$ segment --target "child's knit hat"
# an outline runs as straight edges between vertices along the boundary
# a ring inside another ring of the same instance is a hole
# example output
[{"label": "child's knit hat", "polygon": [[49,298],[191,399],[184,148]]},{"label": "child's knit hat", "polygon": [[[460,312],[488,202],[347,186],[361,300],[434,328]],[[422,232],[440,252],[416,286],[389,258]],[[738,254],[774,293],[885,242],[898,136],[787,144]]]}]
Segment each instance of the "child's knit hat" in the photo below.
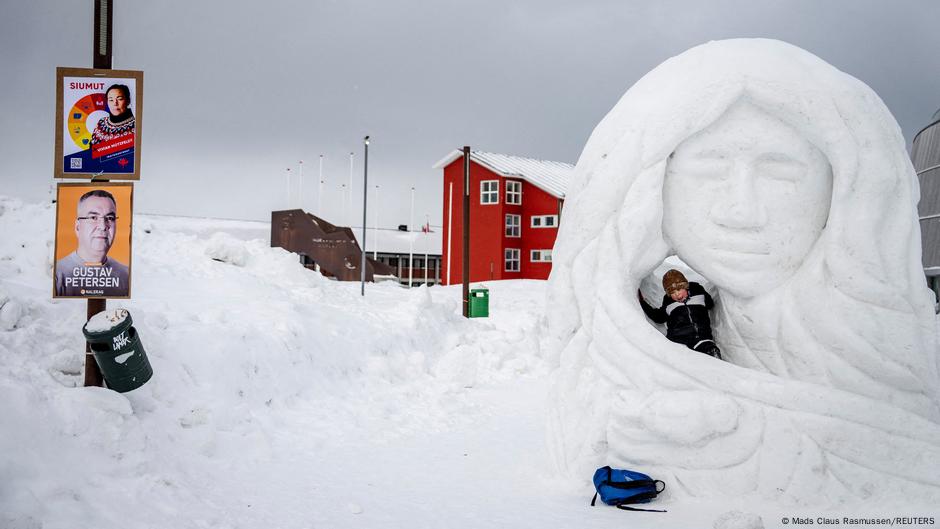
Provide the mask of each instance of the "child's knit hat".
[{"label": "child's knit hat", "polygon": [[662,282],[664,290],[668,294],[679,290],[688,288],[688,282],[685,276],[680,271],[673,269],[671,269],[664,274]]}]

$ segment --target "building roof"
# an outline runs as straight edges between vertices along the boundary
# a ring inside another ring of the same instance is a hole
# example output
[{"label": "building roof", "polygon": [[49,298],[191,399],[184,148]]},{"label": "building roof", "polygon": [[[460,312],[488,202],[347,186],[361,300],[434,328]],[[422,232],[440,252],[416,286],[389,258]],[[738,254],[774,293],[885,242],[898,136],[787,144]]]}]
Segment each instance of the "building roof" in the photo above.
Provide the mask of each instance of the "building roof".
[{"label": "building roof", "polygon": [[[381,228],[376,231],[371,226],[367,228],[366,239],[367,254],[371,257],[371,253],[376,250],[380,253],[387,253],[408,254],[410,249],[418,257],[422,257],[425,252],[431,255],[441,256],[442,252],[442,228],[438,226],[431,226],[431,232],[413,231],[405,232],[394,229]],[[362,227],[351,227],[358,240],[362,235]]]},{"label": "building roof", "polygon": [[[535,159],[509,155],[471,150],[471,160],[504,177],[520,178],[559,198],[565,198],[568,183],[573,172],[574,166],[570,164],[562,162]],[[437,169],[443,168],[464,155],[462,150],[454,150],[435,164],[432,168]]]}]

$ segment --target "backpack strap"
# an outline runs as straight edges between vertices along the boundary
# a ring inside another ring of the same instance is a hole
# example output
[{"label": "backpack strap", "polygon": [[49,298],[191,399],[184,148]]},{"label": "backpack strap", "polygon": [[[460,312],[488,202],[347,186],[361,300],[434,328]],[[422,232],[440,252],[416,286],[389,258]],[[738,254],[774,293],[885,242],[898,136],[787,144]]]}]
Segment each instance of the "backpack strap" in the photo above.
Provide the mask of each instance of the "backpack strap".
[{"label": "backpack strap", "polygon": [[659,480],[655,480],[654,482],[663,483],[663,489],[657,489],[651,492],[639,494],[622,503],[615,505],[618,508],[624,510],[648,512],[667,512],[666,510],[644,509],[628,506],[627,503],[637,503],[653,499],[665,489],[665,484]]},{"label": "backpack strap", "polygon": [[665,510],[643,509],[628,506],[623,504],[618,504],[620,505],[616,505],[616,508],[624,510],[634,511],[647,512],[668,512]]},{"label": "backpack strap", "polygon": [[[637,480],[626,482],[612,482],[608,480],[601,483],[607,485],[613,488],[625,490],[644,487],[653,486],[658,482],[664,483],[658,480]],[[660,489],[657,493],[662,492]]]}]

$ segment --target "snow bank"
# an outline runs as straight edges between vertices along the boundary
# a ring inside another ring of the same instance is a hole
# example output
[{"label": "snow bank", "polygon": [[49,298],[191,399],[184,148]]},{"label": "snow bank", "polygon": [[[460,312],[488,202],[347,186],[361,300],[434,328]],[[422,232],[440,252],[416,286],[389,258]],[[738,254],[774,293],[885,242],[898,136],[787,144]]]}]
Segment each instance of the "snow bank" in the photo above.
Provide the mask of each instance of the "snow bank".
[{"label": "snow bank", "polygon": [[[525,284],[492,287],[495,295],[521,300],[491,320],[465,320],[460,314],[459,294],[432,296],[430,288],[406,290],[392,283],[367,285],[367,298],[359,296],[359,284],[336,283],[301,267],[297,257],[260,239],[244,240],[212,229],[212,221],[141,216],[134,225],[134,299],[109,301],[109,310],[129,310],[155,373],[151,381],[126,395],[99,388],[83,388],[85,302],[50,298],[54,209],[0,196],[0,361],[0,526],[11,527],[93,527],[259,527],[272,517],[299,523],[290,510],[309,503],[271,493],[265,502],[286,507],[267,517],[226,496],[239,483],[232,483],[232,473],[251,470],[268,479],[264,467],[289,469],[300,458],[348,440],[366,440],[379,445],[418,432],[444,431],[468,422],[466,389],[546,372],[533,330],[538,315],[520,308],[533,305]],[[338,484],[335,499],[342,498],[347,485]],[[218,506],[224,501],[233,501],[234,512]],[[319,487],[325,478],[310,476]]]},{"label": "snow bank", "polygon": [[[741,39],[708,43],[666,61],[634,85],[594,130],[577,165],[555,249],[546,322],[551,354],[558,364],[553,391],[553,450],[561,468],[580,476],[603,464],[639,468],[677,486],[666,491],[676,497],[748,495],[810,503],[910,497],[940,499],[940,421],[936,335],[931,299],[921,272],[917,215],[918,187],[899,129],[882,102],[868,87],[803,50],[775,40]],[[636,301],[637,287],[659,283],[648,276],[673,253],[707,279],[719,301],[713,315],[716,337],[728,362],[719,362],[667,341],[646,319]]]}]

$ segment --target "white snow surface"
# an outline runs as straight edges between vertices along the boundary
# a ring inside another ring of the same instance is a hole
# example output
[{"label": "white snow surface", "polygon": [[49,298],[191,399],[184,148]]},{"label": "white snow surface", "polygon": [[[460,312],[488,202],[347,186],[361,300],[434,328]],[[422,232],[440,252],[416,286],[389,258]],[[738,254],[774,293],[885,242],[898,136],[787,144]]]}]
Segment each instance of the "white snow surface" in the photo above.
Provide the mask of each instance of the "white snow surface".
[{"label": "white snow surface", "polygon": [[331,282],[299,265],[297,257],[249,235],[238,222],[139,216],[134,223],[134,299],[108,301],[109,309],[128,309],[155,373],[145,386],[126,394],[82,386],[84,301],[50,298],[54,207],[0,198],[0,404],[0,527],[5,529],[250,528],[512,528],[701,527],[761,527],[777,527],[781,516],[930,515],[937,510],[919,502],[836,504],[810,511],[775,502],[727,498],[720,502],[668,497],[656,502],[669,513],[626,513],[610,507],[590,507],[592,472],[572,478],[557,475],[546,447],[546,411],[549,369],[539,337],[545,283],[536,281],[490,282],[490,318],[466,320],[460,316],[460,286],[404,289],[392,284],[367,285],[364,299],[357,283]]},{"label": "white snow surface", "polygon": [[[635,84],[593,131],[576,167],[553,256],[545,324],[547,357],[557,364],[551,399],[551,452],[562,470],[575,477],[602,465],[645,469],[675,485],[666,491],[672,499],[742,497],[791,505],[940,503],[940,413],[936,321],[921,267],[917,213],[918,185],[897,124],[877,95],[862,83],[794,45],[764,38],[710,42],[667,60]],[[711,319],[726,362],[718,361],[666,340],[645,317],[635,297],[639,288],[656,305],[663,296],[659,280],[670,255],[693,267],[717,301]]]},{"label": "white snow surface", "polygon": [[96,332],[98,333],[110,330],[124,321],[127,317],[129,313],[126,309],[115,309],[102,311],[92,316],[85,325],[85,329],[90,332]]}]

